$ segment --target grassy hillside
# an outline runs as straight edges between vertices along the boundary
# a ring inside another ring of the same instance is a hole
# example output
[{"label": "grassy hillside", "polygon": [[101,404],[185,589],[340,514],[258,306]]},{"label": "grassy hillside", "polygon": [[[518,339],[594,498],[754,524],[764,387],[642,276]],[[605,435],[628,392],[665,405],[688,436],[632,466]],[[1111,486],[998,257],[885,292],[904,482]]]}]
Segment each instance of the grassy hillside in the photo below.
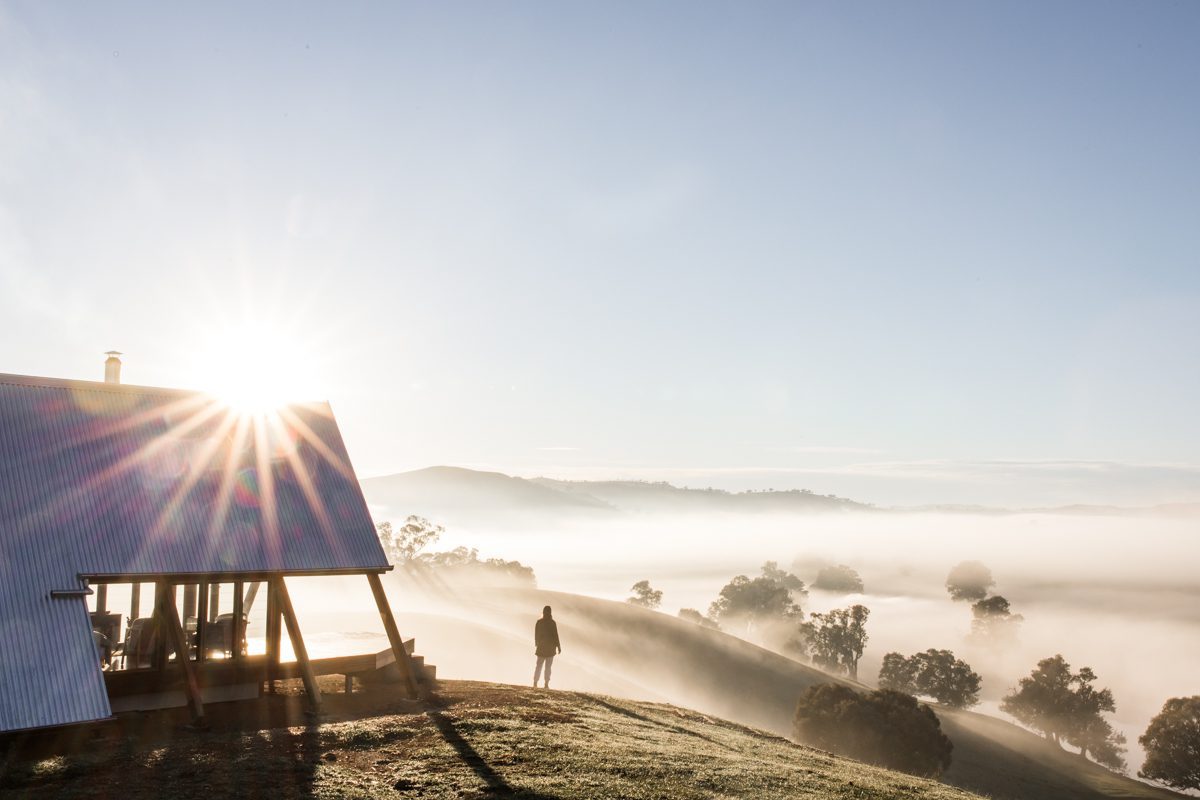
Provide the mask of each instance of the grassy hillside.
[{"label": "grassy hillside", "polygon": [[[831,681],[861,686],[829,675],[726,634],[625,604],[571,594],[514,590],[456,597],[471,613],[459,619],[427,620],[408,627],[422,643],[422,650],[447,676],[497,676],[504,680],[524,680],[532,665],[529,644],[533,615],[544,604],[553,604],[564,644],[564,656],[556,666],[558,686],[592,686],[595,675],[605,679],[604,691],[664,700],[783,735],[789,735],[797,697],[808,685]],[[1106,798],[1177,798],[1181,796],[1113,773],[1007,722],[978,714],[937,709],[955,746],[953,761],[944,781],[986,795],[1017,800],[1102,800]],[[444,641],[487,642],[487,659],[457,666],[450,650],[440,646],[439,635]],[[513,631],[507,639],[496,631]]]},{"label": "grassy hillside", "polygon": [[[227,708],[204,733],[165,727],[122,740],[112,736],[72,756],[29,761],[0,761],[0,789],[6,799],[119,797],[128,800],[168,797],[197,800],[228,796],[286,798],[562,798],[808,798],[812,800],[967,800],[974,795],[933,782],[860,764],[795,744],[774,735],[668,705],[633,702],[583,693],[548,691],[480,683],[444,682],[435,703],[411,704],[390,694],[328,695],[326,718],[305,723],[296,706],[277,710],[274,726],[262,731]],[[269,698],[277,706],[287,698]]]}]

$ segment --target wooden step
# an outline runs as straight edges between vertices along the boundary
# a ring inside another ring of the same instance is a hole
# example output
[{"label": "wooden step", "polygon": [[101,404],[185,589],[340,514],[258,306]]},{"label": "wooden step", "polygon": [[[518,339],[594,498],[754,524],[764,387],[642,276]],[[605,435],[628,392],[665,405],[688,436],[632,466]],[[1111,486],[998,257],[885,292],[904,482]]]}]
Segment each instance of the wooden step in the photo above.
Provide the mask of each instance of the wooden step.
[{"label": "wooden step", "polygon": [[[358,671],[352,674],[347,673],[347,678],[357,678],[365,684],[400,682],[402,680],[399,668],[396,664],[393,652],[389,648],[374,654],[374,669]],[[408,639],[403,643],[418,682],[431,686],[436,682],[436,667],[425,663],[424,657],[415,654],[415,639]]]}]

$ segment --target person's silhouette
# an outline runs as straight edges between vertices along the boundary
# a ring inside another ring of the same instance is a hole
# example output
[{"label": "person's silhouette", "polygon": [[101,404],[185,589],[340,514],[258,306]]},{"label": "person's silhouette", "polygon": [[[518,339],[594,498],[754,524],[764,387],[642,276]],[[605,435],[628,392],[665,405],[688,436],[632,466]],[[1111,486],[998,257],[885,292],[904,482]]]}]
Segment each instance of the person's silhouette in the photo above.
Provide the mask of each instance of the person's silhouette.
[{"label": "person's silhouette", "polygon": [[544,686],[548,689],[551,676],[552,665],[555,655],[562,650],[555,621],[552,617],[551,607],[547,605],[543,610],[543,616],[535,623],[535,651],[537,659],[533,680],[533,685],[536,689],[544,667]]}]

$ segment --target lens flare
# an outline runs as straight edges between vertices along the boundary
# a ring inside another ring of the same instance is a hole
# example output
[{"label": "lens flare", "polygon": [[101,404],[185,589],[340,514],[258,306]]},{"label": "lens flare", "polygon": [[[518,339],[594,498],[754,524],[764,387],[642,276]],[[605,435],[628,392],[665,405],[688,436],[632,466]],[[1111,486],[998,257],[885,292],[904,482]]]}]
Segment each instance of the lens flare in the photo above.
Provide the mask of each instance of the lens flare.
[{"label": "lens flare", "polygon": [[313,372],[312,358],[302,343],[300,333],[289,331],[284,327],[259,319],[254,321],[225,325],[205,336],[202,346],[196,350],[196,364],[191,371],[199,387],[211,394],[238,414],[254,417],[268,417],[290,402],[316,399],[319,391]]}]

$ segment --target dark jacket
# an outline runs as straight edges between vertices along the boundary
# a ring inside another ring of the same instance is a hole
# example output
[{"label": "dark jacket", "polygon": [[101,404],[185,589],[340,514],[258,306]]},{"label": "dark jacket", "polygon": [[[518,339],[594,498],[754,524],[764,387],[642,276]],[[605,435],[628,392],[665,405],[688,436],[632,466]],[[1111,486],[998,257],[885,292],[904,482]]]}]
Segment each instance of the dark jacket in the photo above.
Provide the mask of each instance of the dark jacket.
[{"label": "dark jacket", "polygon": [[536,655],[542,657],[555,655],[557,649],[561,649],[556,622],[551,618],[539,618],[535,626],[535,637]]}]

